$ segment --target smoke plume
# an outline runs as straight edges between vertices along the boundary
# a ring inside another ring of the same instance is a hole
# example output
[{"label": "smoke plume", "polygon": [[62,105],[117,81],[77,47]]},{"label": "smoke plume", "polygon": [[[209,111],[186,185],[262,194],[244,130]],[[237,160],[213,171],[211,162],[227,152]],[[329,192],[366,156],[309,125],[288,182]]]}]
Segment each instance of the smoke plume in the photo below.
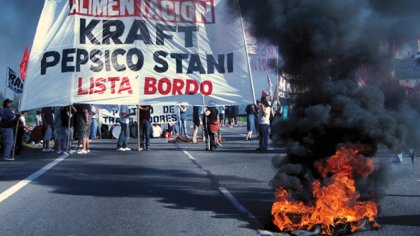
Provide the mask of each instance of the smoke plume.
[{"label": "smoke plume", "polygon": [[[284,123],[275,130],[277,136],[289,140],[289,156],[307,159],[322,158],[333,153],[337,144],[347,142],[373,144],[384,144],[396,151],[420,147],[420,128],[415,122],[419,114],[413,105],[417,102],[409,102],[403,89],[399,89],[396,80],[392,77],[394,51],[400,44],[417,39],[420,32],[420,15],[417,10],[420,9],[420,2],[407,0],[397,2],[389,0],[359,0],[327,1],[303,0],[283,1],[269,0],[261,1],[239,0],[244,18],[251,23],[254,35],[270,41],[278,46],[285,63],[281,71],[292,78],[292,83],[307,89],[295,101],[289,122]],[[367,85],[361,87],[357,77],[367,78]]]},{"label": "smoke plume", "polygon": [[[311,202],[311,183],[320,177],[314,166],[316,162],[334,154],[340,145],[362,145],[366,147],[363,151],[364,156],[373,156],[377,150],[378,145],[383,144],[395,152],[407,151],[410,147],[419,151],[420,146],[419,105],[419,98],[407,95],[393,75],[393,66],[394,54],[400,45],[417,39],[420,34],[420,1],[412,0],[395,1],[391,0],[260,0],[240,0],[242,15],[252,26],[253,34],[278,46],[285,64],[278,70],[290,79],[291,83],[303,91],[293,101],[288,121],[276,122],[273,132],[278,141],[286,141],[288,150],[286,161],[273,164],[280,170],[271,184],[276,188],[288,189],[296,200]],[[379,192],[378,182],[382,171],[378,171],[369,178],[356,179],[357,188],[363,199],[373,199]]]}]

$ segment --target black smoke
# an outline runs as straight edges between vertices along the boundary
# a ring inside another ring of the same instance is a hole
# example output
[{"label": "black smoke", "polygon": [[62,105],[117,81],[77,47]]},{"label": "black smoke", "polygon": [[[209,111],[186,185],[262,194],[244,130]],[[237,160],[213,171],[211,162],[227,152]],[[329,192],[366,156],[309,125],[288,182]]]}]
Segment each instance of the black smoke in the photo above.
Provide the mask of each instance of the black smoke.
[{"label": "black smoke", "polygon": [[[279,70],[282,74],[291,78],[291,83],[304,89],[294,100],[288,121],[276,123],[273,132],[278,141],[286,141],[288,150],[286,161],[273,163],[280,170],[272,183],[275,188],[282,187],[290,190],[297,199],[307,202],[313,178],[320,178],[313,164],[333,154],[339,145],[363,145],[368,148],[362,153],[367,156],[374,156],[379,145],[384,145],[396,153],[412,148],[420,150],[419,98],[407,95],[393,75],[393,65],[394,53],[400,45],[417,39],[420,34],[420,1],[414,0],[280,0],[239,0],[242,16],[252,24],[253,34],[278,46],[285,63]],[[373,198],[378,192],[378,182],[381,177],[381,171],[377,171],[372,178],[358,180],[357,187],[365,199]],[[362,84],[360,78],[367,79]]]},{"label": "black smoke", "polygon": [[[299,84],[308,89],[295,99],[290,120],[281,124],[275,131],[277,136],[289,141],[289,156],[312,160],[326,157],[334,152],[337,144],[348,142],[364,143],[374,145],[383,144],[396,151],[420,147],[420,128],[415,121],[419,116],[418,110],[412,106],[418,103],[410,101],[393,77],[393,53],[402,43],[415,40],[420,34],[420,2],[407,0],[400,1],[382,0],[345,0],[341,1],[331,0],[318,1],[314,0],[265,0],[261,1],[239,0],[243,16],[247,21],[252,23],[253,35],[270,41],[278,46],[285,63],[284,67],[279,69],[283,73],[295,79],[293,83]],[[364,76],[368,78],[367,86],[361,86],[357,78],[362,67]]]}]

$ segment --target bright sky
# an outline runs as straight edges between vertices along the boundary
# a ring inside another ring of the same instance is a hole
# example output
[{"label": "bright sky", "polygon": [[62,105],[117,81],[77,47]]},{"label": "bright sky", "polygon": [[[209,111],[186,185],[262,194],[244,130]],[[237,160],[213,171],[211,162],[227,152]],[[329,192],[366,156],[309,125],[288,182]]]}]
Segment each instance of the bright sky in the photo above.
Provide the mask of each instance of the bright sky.
[{"label": "bright sky", "polygon": [[[0,93],[3,94],[7,70],[7,67],[11,67],[15,72],[19,73],[19,65],[23,55],[26,45],[29,49],[31,48],[33,39],[41,12],[45,0],[1,0],[0,15],[2,23],[0,25],[0,48],[0,61],[1,67],[0,72],[2,76],[0,76]],[[6,97],[13,98],[13,93],[10,90],[6,92]]]}]

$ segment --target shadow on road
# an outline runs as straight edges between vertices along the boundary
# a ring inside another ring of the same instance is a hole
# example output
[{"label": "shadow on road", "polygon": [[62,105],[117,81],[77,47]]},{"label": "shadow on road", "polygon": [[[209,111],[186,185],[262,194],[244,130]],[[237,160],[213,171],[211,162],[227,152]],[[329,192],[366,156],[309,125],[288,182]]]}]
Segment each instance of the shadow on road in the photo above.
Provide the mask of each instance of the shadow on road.
[{"label": "shadow on road", "polygon": [[[240,214],[218,190],[218,184],[212,181],[207,174],[201,171],[190,171],[178,169],[166,169],[164,165],[156,168],[128,165],[115,165],[99,163],[88,163],[75,160],[70,166],[68,162],[65,167],[59,166],[50,171],[47,178],[39,178],[35,184],[52,187],[54,193],[62,194],[119,198],[123,197],[138,198],[156,198],[158,202],[163,203],[165,208],[215,212],[213,218],[235,218],[245,222],[249,228],[255,229],[259,227]],[[269,214],[272,202],[273,194],[266,189],[254,188],[241,188],[237,187],[235,196],[246,202],[247,207],[251,206],[251,211],[255,213],[262,225],[268,224],[271,220]],[[218,175],[216,179],[220,181],[227,180],[239,183],[259,183],[252,179]]]}]

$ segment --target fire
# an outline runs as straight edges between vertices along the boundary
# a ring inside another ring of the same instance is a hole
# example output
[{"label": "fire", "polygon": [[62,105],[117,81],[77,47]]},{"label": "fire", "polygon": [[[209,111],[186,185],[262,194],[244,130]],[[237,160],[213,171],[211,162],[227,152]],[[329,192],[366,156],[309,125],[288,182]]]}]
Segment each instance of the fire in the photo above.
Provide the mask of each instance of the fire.
[{"label": "fire", "polygon": [[358,201],[360,195],[356,190],[354,177],[365,177],[371,174],[374,170],[374,165],[372,159],[359,155],[361,149],[347,146],[338,149],[336,153],[323,162],[318,162],[314,165],[324,179],[324,185],[318,179],[312,183],[312,193],[315,200],[312,204],[308,206],[301,202],[293,200],[290,193],[285,189],[281,188],[276,190],[276,201],[272,207],[273,223],[282,231],[311,230],[318,225],[322,227],[322,234],[332,235],[335,227],[344,224],[351,226],[351,233],[363,226],[365,220],[369,220],[375,228],[379,226],[373,218],[379,213],[376,201]]}]

